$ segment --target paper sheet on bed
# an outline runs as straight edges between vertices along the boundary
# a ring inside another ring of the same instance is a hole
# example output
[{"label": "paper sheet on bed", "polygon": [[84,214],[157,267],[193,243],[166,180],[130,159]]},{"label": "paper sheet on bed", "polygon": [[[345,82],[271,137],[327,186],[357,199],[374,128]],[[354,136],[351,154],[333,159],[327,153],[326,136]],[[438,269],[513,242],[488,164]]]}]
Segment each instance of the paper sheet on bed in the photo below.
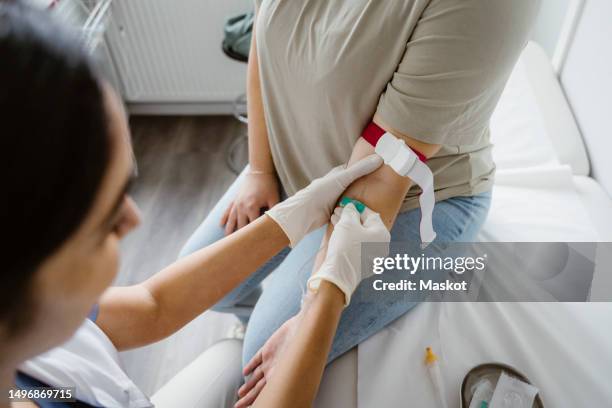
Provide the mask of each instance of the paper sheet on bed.
[{"label": "paper sheet on bed", "polygon": [[487,362],[502,362],[518,368],[540,389],[546,407],[608,406],[612,396],[609,380],[612,368],[612,355],[599,352],[608,348],[612,330],[612,326],[603,324],[612,312],[612,304],[600,303],[584,304],[570,303],[424,303],[370,340],[360,345],[358,351],[358,407],[363,408],[413,406],[418,407],[437,407],[433,389],[423,363],[424,348],[430,345],[440,353],[445,386],[445,395],[449,407],[458,407],[460,384],[466,372],[475,365]]},{"label": "paper sheet on bed", "polygon": [[497,172],[490,212],[479,238],[480,241],[520,242],[591,242],[599,240],[599,236],[595,229],[583,203],[574,187],[571,170],[568,166],[559,165],[555,166],[520,169],[501,170]]},{"label": "paper sheet on bed", "polygon": [[498,170],[520,169],[555,166],[561,164],[552,142],[554,135],[548,135],[546,127],[538,105],[538,100],[529,82],[522,59],[516,65],[491,119],[491,142],[493,146],[493,156]]},{"label": "paper sheet on bed", "polygon": [[[469,368],[481,363],[495,361],[504,362],[519,368],[540,388],[548,407],[576,407],[588,401],[591,407],[612,401],[612,390],[606,382],[612,373],[612,357],[597,354],[597,350],[604,350],[612,336],[612,325],[601,324],[612,314],[612,304],[510,303],[424,303],[358,347],[358,407],[405,406],[407,400],[413,407],[436,407],[433,390],[423,364],[424,348],[430,345],[441,354],[446,387],[446,397],[450,406],[458,406],[460,382]],[[568,241],[598,241],[598,236],[573,185],[571,170],[565,166],[552,164],[533,168],[499,170],[490,214],[480,238],[489,241]]]}]

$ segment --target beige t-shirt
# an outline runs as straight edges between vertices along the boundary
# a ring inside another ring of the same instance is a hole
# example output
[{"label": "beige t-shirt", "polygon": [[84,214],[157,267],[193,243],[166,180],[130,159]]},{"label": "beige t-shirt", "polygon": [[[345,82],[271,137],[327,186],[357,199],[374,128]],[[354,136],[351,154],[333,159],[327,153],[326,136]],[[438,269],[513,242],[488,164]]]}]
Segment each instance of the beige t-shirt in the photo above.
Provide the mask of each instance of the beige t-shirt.
[{"label": "beige t-shirt", "polygon": [[[539,8],[538,0],[256,0],[258,7],[256,34],[262,93],[270,146],[277,173],[286,192],[291,195],[334,167],[347,161],[361,132],[377,112],[385,124],[415,139],[444,146],[427,163],[434,173],[436,200],[476,194],[491,189],[495,170],[489,139],[489,121],[513,67],[526,43]],[[412,186],[401,209],[417,208],[419,187]]]}]

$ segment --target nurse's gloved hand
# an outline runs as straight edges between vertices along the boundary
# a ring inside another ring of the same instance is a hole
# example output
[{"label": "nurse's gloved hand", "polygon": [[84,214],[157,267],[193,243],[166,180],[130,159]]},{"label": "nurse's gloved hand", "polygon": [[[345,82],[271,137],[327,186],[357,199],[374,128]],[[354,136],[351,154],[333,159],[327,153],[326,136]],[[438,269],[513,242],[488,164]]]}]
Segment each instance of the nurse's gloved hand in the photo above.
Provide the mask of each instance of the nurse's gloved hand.
[{"label": "nurse's gloved hand", "polygon": [[373,246],[370,250],[377,253],[371,255],[384,257],[388,255],[390,234],[379,215],[366,207],[363,213],[359,213],[353,204],[349,204],[342,209],[337,209],[332,219],[335,227],[329,241],[326,258],[320,268],[308,281],[308,288],[316,292],[322,280],[326,280],[336,285],[345,294],[345,306],[349,305],[351,296],[361,281],[371,275],[369,270],[362,273],[361,263],[362,257],[362,243],[382,243],[383,245]]},{"label": "nurse's gloved hand", "polygon": [[308,233],[327,224],[340,195],[357,179],[371,173],[380,167],[384,161],[377,155],[371,155],[348,167],[340,166],[333,169],[326,175],[315,180],[308,186],[266,212],[283,230],[289,239],[292,248]]}]

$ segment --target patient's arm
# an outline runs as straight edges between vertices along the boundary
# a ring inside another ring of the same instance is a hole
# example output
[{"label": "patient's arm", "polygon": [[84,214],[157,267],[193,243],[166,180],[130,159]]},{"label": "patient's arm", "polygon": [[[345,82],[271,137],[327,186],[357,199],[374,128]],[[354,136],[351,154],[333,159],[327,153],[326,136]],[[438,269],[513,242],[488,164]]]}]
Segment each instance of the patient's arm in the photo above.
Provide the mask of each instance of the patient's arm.
[{"label": "patient's arm", "polygon": [[[391,167],[384,165],[376,171],[356,181],[345,191],[344,195],[359,200],[375,211],[379,213],[386,226],[390,229],[400,209],[403,199],[411,185],[411,179],[398,175]],[[388,132],[404,140],[408,145],[429,158],[439,151],[441,146],[421,142],[386,125],[380,117],[375,116],[373,121],[379,126]],[[350,164],[374,152],[374,147],[362,138],[359,138],[354,147],[349,163]],[[318,254],[313,270],[318,270],[319,265],[325,257],[325,249]],[[324,249],[333,229],[330,223],[322,246]]]},{"label": "patient's arm", "polygon": [[[237,196],[229,205],[223,215],[220,222],[221,226],[225,226],[225,233],[228,235],[260,217],[262,208],[272,208],[279,200],[279,187],[275,168],[272,158],[265,119],[259,72],[259,68],[255,29],[253,28],[251,46],[248,59],[247,76],[248,140],[248,154],[250,170],[245,176]],[[253,27],[256,27],[257,11],[253,21]]]}]

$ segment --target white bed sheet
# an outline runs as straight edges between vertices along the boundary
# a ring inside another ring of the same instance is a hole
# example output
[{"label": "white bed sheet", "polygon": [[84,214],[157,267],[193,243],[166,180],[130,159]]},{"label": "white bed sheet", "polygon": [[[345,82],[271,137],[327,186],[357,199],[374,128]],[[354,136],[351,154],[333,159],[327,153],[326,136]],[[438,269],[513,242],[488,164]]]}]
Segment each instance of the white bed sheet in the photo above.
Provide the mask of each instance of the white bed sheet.
[{"label": "white bed sheet", "polygon": [[[612,338],[612,304],[510,303],[473,304],[469,303],[427,303],[421,305],[358,347],[358,407],[398,407],[409,400],[414,407],[435,407],[434,394],[423,364],[424,347],[431,346],[442,354],[442,367],[446,383],[446,398],[450,407],[458,406],[459,385],[467,370],[480,363],[498,361],[512,365],[525,373],[541,390],[545,403],[550,407],[607,406],[612,400],[612,389],[608,380],[612,377],[612,350],[609,345]],[[600,238],[589,216],[584,202],[576,191],[570,167],[549,165],[536,168],[501,170],[496,183],[490,215],[481,235],[482,240],[507,241],[596,241]],[[608,213],[612,219],[612,205],[608,205]]]},{"label": "white bed sheet", "polygon": [[530,43],[524,51],[514,70],[491,120],[492,142],[495,146],[494,154],[497,165],[500,169],[542,166],[553,164],[566,164],[571,166],[573,175],[589,175],[589,163],[582,137],[563,92],[546,54],[536,43]]},{"label": "white bed sheet", "polygon": [[608,324],[612,310],[612,303],[424,303],[358,348],[358,406],[362,408],[411,406],[422,408],[437,407],[433,389],[423,364],[424,348],[431,345],[441,356],[441,367],[445,383],[445,396],[449,407],[459,407],[459,388],[464,375],[472,366],[487,362],[502,362],[516,367],[527,375],[540,390],[545,406],[559,408],[567,407],[610,406],[612,395],[610,380],[612,376],[612,354],[609,346],[612,335],[612,325]]},{"label": "white bed sheet", "polygon": [[[444,377],[446,382],[445,395],[450,407],[459,407],[459,383],[468,369],[483,362],[498,361],[515,366],[526,374],[540,388],[546,407],[611,406],[612,351],[609,345],[612,338],[612,303],[569,304],[555,303],[491,303],[487,304],[427,303],[419,306],[368,340],[333,364],[324,377],[316,407],[436,407],[433,391],[423,364],[424,348],[430,345],[441,354]],[[491,211],[479,239],[486,241],[588,241],[611,240],[608,226],[612,226],[612,203],[597,183],[588,177],[575,177],[588,167],[582,154],[560,158],[558,142],[550,132],[551,127],[539,106],[544,100],[557,99],[557,107],[565,106],[566,102],[553,95],[542,95],[542,88],[534,89],[525,67],[534,65],[532,49],[516,67],[492,120],[492,140],[495,146],[493,154],[498,167]],[[564,140],[580,144],[579,133],[564,134]]]},{"label": "white bed sheet", "polygon": [[479,238],[480,241],[498,242],[592,242],[601,240],[582,200],[574,187],[573,178],[570,167],[565,165],[506,170],[500,170],[496,177],[490,212]]},{"label": "white bed sheet", "polygon": [[526,71],[526,64],[522,58],[515,67],[491,120],[491,141],[493,145],[493,156],[498,170],[505,170],[552,166],[561,164],[550,137],[548,137],[543,117],[539,114],[538,99],[531,86]]},{"label": "white bed sheet", "polygon": [[602,241],[607,242],[612,242],[612,201],[610,197],[600,184],[590,177],[582,176],[574,176],[573,179],[575,188],[581,199],[593,223],[597,230]]}]

